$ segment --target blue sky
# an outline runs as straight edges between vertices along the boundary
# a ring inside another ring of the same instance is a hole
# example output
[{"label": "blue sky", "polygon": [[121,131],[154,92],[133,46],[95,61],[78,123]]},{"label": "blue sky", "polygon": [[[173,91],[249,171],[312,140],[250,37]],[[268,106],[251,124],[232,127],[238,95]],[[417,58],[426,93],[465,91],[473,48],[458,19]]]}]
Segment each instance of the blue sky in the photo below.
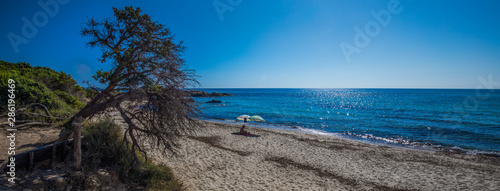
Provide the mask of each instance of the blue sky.
[{"label": "blue sky", "polygon": [[[479,78],[487,79],[491,75],[494,82],[500,80],[500,1],[448,1],[402,0],[398,1],[384,0],[377,1],[331,0],[215,0],[141,1],[121,0],[111,1],[42,0],[42,2],[58,2],[58,9],[52,17],[36,1],[26,0],[3,2],[0,8],[1,23],[0,34],[0,60],[12,62],[27,62],[33,65],[45,66],[71,74],[79,83],[90,78],[98,69],[109,69],[109,64],[99,63],[100,50],[84,46],[87,39],[79,35],[80,27],[91,17],[101,19],[112,16],[112,7],[138,6],[154,20],[167,25],[188,48],[184,56],[188,67],[195,70],[203,88],[477,88],[481,83]],[[23,36],[23,16],[30,22],[38,24],[37,31]],[[26,43],[19,44],[17,53],[9,38],[10,33],[24,38]],[[376,13],[389,13],[390,19],[379,17],[386,22],[384,27],[372,14],[372,10]],[[356,49],[355,53],[346,56],[341,47],[342,43],[350,45]],[[363,35],[369,38],[369,42],[359,39]],[[363,34],[358,34],[354,28],[359,28]],[[43,21],[43,15],[47,15],[47,21]],[[37,16],[38,21],[33,21],[33,16]],[[232,10],[224,12],[223,7]]]}]

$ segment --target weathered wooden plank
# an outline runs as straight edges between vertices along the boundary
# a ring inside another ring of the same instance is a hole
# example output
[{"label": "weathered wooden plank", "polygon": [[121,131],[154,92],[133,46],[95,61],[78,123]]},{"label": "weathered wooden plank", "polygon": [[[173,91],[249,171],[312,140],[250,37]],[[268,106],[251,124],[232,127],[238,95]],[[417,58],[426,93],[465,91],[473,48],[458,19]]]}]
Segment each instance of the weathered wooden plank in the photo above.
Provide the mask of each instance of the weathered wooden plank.
[{"label": "weathered wooden plank", "polygon": [[29,152],[29,162],[28,169],[29,171],[33,170],[34,164],[34,156],[35,152],[33,151],[31,152]]},{"label": "weathered wooden plank", "polygon": [[0,172],[3,172],[6,167],[8,159],[10,158],[8,156],[7,160],[4,160],[0,159]]},{"label": "weathered wooden plank", "polygon": [[64,160],[67,152],[67,148],[68,142],[65,142],[61,145],[63,146],[62,151],[62,159],[60,160]]},{"label": "weathered wooden plank", "polygon": [[[41,147],[28,151],[15,155],[14,156],[16,159],[16,169],[27,169],[31,170],[35,167],[40,166],[36,163],[44,163],[48,161],[48,164],[52,166],[59,157],[63,161],[67,153],[66,145],[73,145],[73,140],[69,139],[71,140],[67,140],[51,144]],[[5,161],[0,167],[0,172],[4,171],[7,164]]]},{"label": "weathered wooden plank", "polygon": [[52,146],[52,150],[51,155],[52,153],[50,164],[51,167],[54,167],[56,159],[57,153],[56,154],[57,150],[57,145],[52,145],[51,148]]},{"label": "weathered wooden plank", "polygon": [[80,171],[81,169],[81,133],[83,117],[79,116],[72,122],[72,124],[74,127],[74,133],[73,148],[74,166],[74,170]]}]

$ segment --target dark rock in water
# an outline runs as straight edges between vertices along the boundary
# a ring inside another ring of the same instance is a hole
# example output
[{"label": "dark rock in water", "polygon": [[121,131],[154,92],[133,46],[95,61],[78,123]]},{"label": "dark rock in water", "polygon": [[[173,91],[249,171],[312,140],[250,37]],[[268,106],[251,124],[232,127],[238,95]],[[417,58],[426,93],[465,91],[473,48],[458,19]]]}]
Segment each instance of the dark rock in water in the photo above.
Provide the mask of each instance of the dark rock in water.
[{"label": "dark rock in water", "polygon": [[192,96],[190,97],[209,97],[210,95],[210,94],[204,91],[194,90],[188,90],[187,93],[188,93]]},{"label": "dark rock in water", "polygon": [[192,98],[191,97],[184,99],[188,102],[194,102],[196,101]]},{"label": "dark rock in water", "polygon": [[205,102],[206,103],[222,103],[222,101],[218,100],[213,100]]},{"label": "dark rock in water", "polygon": [[186,92],[192,97],[219,97],[228,96],[232,96],[232,94],[227,93],[223,93],[215,92],[209,93],[204,91],[196,90],[187,90]]},{"label": "dark rock in water", "polygon": [[217,92],[213,92],[209,95],[212,97],[218,97],[225,96],[221,93]]}]

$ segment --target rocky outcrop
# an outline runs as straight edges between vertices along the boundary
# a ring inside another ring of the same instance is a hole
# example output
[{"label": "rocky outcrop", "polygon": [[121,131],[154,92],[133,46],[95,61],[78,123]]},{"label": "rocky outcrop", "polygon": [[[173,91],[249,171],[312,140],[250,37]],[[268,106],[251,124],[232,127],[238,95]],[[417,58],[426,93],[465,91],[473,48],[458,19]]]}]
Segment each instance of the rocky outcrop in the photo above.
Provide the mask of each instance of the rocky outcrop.
[{"label": "rocky outcrop", "polygon": [[232,96],[232,94],[227,93],[223,93],[215,92],[209,93],[205,91],[195,90],[187,90],[186,92],[192,97],[219,97],[228,96]]},{"label": "rocky outcrop", "polygon": [[212,92],[210,95],[210,97],[219,97],[228,96],[232,96],[232,94],[226,93]]},{"label": "rocky outcrop", "polygon": [[222,103],[222,101],[218,100],[213,100],[205,102],[206,103]]}]

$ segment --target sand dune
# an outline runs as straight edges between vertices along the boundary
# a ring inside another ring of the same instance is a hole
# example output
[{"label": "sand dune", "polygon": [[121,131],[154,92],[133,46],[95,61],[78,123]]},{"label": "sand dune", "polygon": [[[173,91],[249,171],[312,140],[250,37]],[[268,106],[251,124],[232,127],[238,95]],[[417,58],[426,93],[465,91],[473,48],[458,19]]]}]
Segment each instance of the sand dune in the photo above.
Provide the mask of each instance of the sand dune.
[{"label": "sand dune", "polygon": [[183,181],[188,190],[500,190],[500,164],[497,158],[478,155],[462,155],[450,153],[412,150],[374,145],[329,136],[270,129],[255,128],[249,127],[250,132],[260,135],[260,137],[247,137],[229,134],[238,130],[238,126],[212,122],[204,122],[205,127],[195,135],[183,137],[180,141],[181,145],[177,156],[162,156],[151,151],[156,162],[166,164],[171,167],[178,178]]}]

